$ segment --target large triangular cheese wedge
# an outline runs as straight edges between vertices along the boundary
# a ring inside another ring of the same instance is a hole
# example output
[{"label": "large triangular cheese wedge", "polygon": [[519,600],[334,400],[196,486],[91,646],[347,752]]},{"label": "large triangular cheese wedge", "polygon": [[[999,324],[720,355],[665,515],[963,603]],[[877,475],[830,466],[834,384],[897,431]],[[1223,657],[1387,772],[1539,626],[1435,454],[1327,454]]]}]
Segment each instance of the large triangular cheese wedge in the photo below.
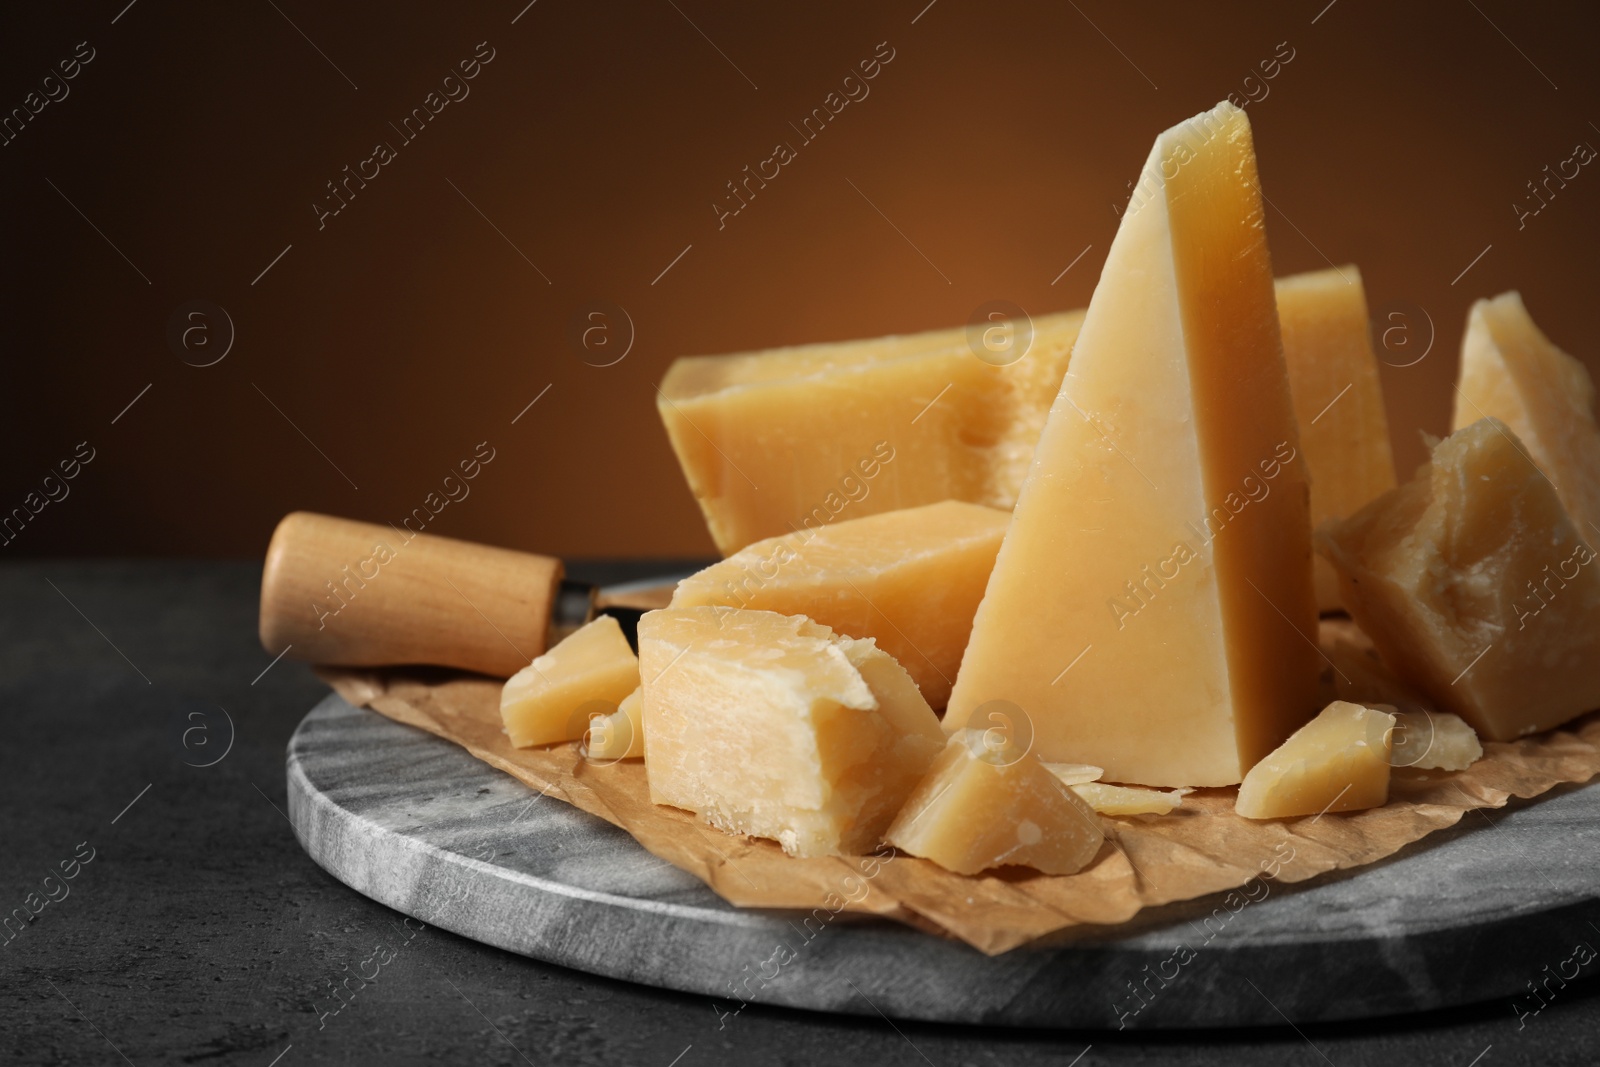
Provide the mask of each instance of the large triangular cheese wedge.
[{"label": "large triangular cheese wedge", "polygon": [[1584,540],[1600,545],[1600,433],[1593,416],[1594,384],[1583,364],[1551,343],[1532,321],[1517,291],[1473,304],[1465,333],[1452,429],[1458,430],[1491,415],[1507,425],[1525,448],[1528,455],[1550,480]]},{"label": "large triangular cheese wedge", "polygon": [[1158,137],[1112,247],[979,611],[945,721],[946,729],[984,725],[989,701],[1013,703],[1031,727],[1040,759],[1101,765],[1108,781],[1170,786],[1217,786],[1234,783],[1314,712],[1318,666],[1307,485],[1281,346],[1251,135],[1245,113],[1225,103]]}]

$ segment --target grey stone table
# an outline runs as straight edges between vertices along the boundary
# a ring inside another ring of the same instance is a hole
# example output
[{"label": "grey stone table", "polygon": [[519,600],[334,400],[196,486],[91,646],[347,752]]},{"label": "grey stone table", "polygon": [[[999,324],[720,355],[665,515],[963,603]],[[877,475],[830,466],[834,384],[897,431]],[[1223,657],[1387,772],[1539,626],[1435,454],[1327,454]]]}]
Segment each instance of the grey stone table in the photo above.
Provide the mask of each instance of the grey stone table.
[{"label": "grey stone table", "polygon": [[[889,1021],[870,1008],[835,1015],[752,1005],[728,1017],[729,1003],[586,974],[502,951],[412,920],[347,888],[307,858],[287,821],[283,755],[293,731],[326,693],[304,667],[285,661],[272,666],[254,642],[255,565],[168,563],[12,564],[0,570],[0,702],[8,729],[0,766],[0,811],[5,815],[0,887],[6,913],[56,894],[19,933],[0,933],[0,1063],[212,1063],[288,1067],[304,1063],[674,1064],[935,1064],[1134,1064],[1541,1065],[1600,1063],[1600,984],[1590,977],[1552,986],[1541,1012],[1519,1021],[1509,999],[1374,1021],[1159,1033],[1036,1030]],[[1557,969],[1580,939],[1600,947],[1600,917],[1590,911],[1535,955]],[[586,576],[616,581],[626,570],[595,567]],[[65,861],[76,877],[45,881]],[[360,989],[337,1001],[334,985]]]}]

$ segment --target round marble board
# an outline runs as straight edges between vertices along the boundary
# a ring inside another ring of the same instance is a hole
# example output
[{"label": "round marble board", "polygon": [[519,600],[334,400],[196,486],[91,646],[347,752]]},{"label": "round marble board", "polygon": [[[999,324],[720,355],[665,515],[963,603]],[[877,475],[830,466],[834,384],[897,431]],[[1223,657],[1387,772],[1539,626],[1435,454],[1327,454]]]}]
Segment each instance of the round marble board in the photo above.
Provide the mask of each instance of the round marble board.
[{"label": "round marble board", "polygon": [[1500,998],[1502,1011],[1584,940],[1593,943],[1600,892],[1600,783],[1560,789],[1502,812],[1468,813],[1456,828],[1430,836],[1383,862],[1295,886],[1255,882],[1247,898],[1218,896],[1148,910],[1127,925],[988,957],[967,946],[886,920],[837,921],[807,938],[797,914],[734,908],[694,877],[654,857],[618,827],[530,789],[450,743],[330,695],[308,714],[290,741],[287,757],[289,815],[305,851],[333,876],[374,900],[434,925],[509,951],[581,970],[710,997],[719,1012],[737,1012],[742,999],[801,1008],[943,1022],[1074,1028],[1139,1028],[1267,1025],[1388,1015]]}]

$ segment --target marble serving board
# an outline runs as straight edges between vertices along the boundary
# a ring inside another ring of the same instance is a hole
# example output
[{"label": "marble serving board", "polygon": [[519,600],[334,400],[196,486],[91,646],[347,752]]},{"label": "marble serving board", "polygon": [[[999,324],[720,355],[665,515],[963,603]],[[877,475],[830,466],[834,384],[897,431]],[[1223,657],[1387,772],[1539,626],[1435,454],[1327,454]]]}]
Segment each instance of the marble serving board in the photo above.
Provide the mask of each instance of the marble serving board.
[{"label": "marble serving board", "polygon": [[733,1019],[744,1002],[944,1022],[1049,1027],[1145,1028],[1262,1025],[1389,1015],[1478,1001],[1497,1001],[1485,1010],[1514,1012],[1529,983],[1571,956],[1575,943],[1600,941],[1591,922],[1600,921],[1600,784],[1563,788],[1506,810],[1478,813],[1380,863],[1295,886],[1257,881],[1239,892],[1148,910],[1124,927],[1090,930],[990,958],[961,943],[885,920],[840,916],[819,929],[800,913],[735,909],[690,875],[652,856],[622,830],[486,766],[457,746],[329,695],[300,724],[287,750],[289,815],[305,851],[333,876],[375,900],[435,926],[523,955],[602,975],[696,994]]}]

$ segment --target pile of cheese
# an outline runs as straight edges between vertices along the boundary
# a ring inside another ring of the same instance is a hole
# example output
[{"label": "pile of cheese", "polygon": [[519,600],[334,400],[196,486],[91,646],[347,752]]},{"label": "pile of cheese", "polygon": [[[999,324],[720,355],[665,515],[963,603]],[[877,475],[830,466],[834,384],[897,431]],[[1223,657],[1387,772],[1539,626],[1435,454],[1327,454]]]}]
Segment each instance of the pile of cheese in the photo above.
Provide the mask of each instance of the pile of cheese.
[{"label": "pile of cheese", "polygon": [[[1590,546],[1600,527],[1600,446],[1588,373],[1538,331],[1515,292],[1473,306],[1465,338],[1454,430],[1410,482],[1397,486],[1360,275],[1353,266],[1273,281],[1250,127],[1243,111],[1225,103],[1159,135],[1086,310],[1006,326],[1027,339],[1006,359],[983,358],[965,330],[678,360],[661,385],[659,411],[724,560],[680,583],[669,607],[643,616],[635,654],[615,621],[601,617],[542,656],[506,684],[501,711],[515,745],[582,740],[589,760],[643,759],[653,799],[804,856],[869,852],[883,842],[968,875],[1007,864],[1067,874],[1092,862],[1106,838],[1102,816],[1162,816],[1195,787],[1237,787],[1236,813],[1260,820],[1356,810],[1385,804],[1392,767],[1463,769],[1483,754],[1478,737],[1503,741],[1553,727],[1600,705],[1600,581]],[[1318,613],[1347,610],[1371,639],[1382,661],[1318,649]],[[1325,681],[1352,698],[1317,707]]]}]

